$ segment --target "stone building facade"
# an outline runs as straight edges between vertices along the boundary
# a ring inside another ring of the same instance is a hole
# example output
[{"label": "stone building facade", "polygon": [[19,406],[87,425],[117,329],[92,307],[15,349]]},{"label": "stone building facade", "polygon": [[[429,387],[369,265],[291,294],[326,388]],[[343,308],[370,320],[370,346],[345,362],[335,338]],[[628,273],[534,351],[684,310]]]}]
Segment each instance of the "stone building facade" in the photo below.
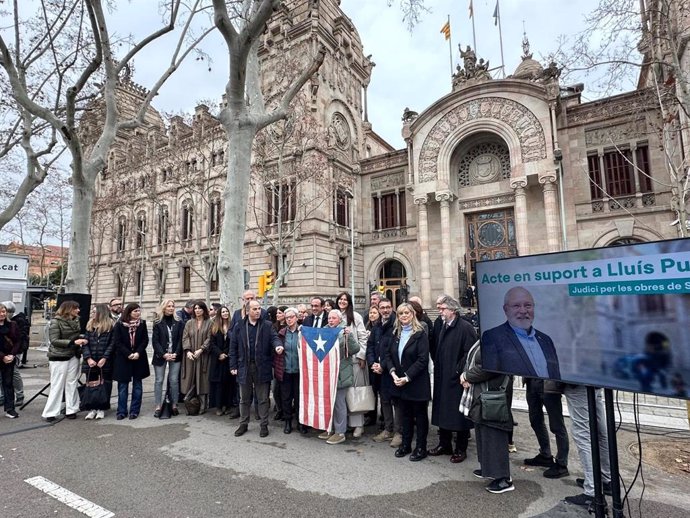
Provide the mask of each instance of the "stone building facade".
[{"label": "stone building facade", "polygon": [[[308,117],[309,145],[290,144],[287,154],[257,156],[244,247],[247,284],[253,288],[261,271],[291,267],[279,290],[280,303],[305,302],[313,293],[331,296],[354,285],[357,309],[362,309],[369,290],[380,285],[396,304],[409,294],[419,294],[428,308],[438,293],[461,294],[472,279],[475,261],[497,258],[677,237],[668,178],[657,132],[659,113],[652,90],[642,83],[637,91],[583,104],[580,86],[561,85],[556,65],[543,66],[532,58],[525,39],[521,65],[506,79],[492,79],[483,60],[468,49],[462,51],[463,63],[449,81],[449,93],[418,114],[405,108],[400,126],[407,148],[396,150],[377,135],[368,121],[367,90],[374,64],[366,55],[356,29],[335,0],[295,1],[276,13],[268,27],[259,53],[263,62],[265,96],[269,101],[281,91],[281,77],[309,50],[322,43],[328,51],[321,71],[305,87],[300,98],[302,119]],[[205,106],[199,106],[191,123],[175,117],[167,124],[154,112],[143,129],[120,135],[99,185],[100,200],[94,216],[93,276],[91,288],[95,300],[105,300],[117,292],[152,309],[163,296],[183,300],[195,297],[218,298],[214,269],[222,209],[220,198],[225,179],[223,131]],[[144,94],[127,78],[122,79],[123,96]],[[279,224],[289,236],[277,242]],[[289,171],[286,181],[278,179],[279,171]]]}]

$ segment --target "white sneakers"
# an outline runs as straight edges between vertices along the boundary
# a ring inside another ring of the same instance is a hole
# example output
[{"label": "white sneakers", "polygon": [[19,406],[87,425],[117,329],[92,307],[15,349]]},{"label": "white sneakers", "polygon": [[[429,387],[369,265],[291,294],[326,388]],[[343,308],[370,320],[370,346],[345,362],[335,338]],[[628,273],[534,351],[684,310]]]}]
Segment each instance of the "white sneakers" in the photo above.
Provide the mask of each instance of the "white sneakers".
[{"label": "white sneakers", "polygon": [[103,410],[97,410],[95,418],[98,420],[103,419],[105,414]]},{"label": "white sneakers", "polygon": [[86,420],[101,419],[105,418],[104,417],[104,411],[102,410],[92,410],[88,412],[88,413],[85,417]]},{"label": "white sneakers", "polygon": [[95,410],[90,410],[85,417],[85,420],[91,420],[95,418],[96,416],[97,411]]},{"label": "white sneakers", "polygon": [[359,426],[358,426],[354,428],[353,435],[354,438],[359,438],[362,436],[363,432],[363,427]]}]

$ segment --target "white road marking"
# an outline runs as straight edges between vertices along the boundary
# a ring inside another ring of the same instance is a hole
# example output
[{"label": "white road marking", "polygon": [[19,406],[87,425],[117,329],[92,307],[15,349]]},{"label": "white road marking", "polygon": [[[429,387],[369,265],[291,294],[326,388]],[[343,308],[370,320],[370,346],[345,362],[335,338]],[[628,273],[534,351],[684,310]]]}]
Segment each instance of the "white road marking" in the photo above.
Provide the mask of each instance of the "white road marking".
[{"label": "white road marking", "polygon": [[25,482],[33,486],[59,501],[72,508],[91,518],[110,518],[116,515],[112,512],[107,510],[90,501],[85,499],[74,493],[56,484],[41,476],[37,476],[25,480]]}]

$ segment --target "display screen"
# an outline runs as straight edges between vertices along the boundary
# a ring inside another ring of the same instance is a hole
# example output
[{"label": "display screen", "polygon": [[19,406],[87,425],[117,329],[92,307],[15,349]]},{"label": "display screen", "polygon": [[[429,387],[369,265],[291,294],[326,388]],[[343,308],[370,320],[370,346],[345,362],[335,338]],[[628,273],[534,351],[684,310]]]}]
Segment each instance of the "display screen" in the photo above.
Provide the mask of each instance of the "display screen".
[{"label": "display screen", "polygon": [[690,378],[690,239],[671,240],[477,262],[476,272],[483,366],[486,370],[595,386],[674,397],[688,398]]}]

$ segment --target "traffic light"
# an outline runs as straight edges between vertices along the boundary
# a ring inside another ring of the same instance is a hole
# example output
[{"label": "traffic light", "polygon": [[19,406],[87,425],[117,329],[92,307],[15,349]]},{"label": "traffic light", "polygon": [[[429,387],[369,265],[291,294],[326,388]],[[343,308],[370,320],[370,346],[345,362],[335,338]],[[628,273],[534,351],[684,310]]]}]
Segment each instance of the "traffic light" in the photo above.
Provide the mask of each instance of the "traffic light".
[{"label": "traffic light", "polygon": [[258,298],[263,298],[266,292],[273,290],[274,272],[270,270],[266,270],[264,273],[259,276],[258,281],[258,288],[257,292]]},{"label": "traffic light", "polygon": [[270,270],[268,270],[264,272],[264,287],[265,291],[270,291],[273,289],[274,277],[274,272]]}]

